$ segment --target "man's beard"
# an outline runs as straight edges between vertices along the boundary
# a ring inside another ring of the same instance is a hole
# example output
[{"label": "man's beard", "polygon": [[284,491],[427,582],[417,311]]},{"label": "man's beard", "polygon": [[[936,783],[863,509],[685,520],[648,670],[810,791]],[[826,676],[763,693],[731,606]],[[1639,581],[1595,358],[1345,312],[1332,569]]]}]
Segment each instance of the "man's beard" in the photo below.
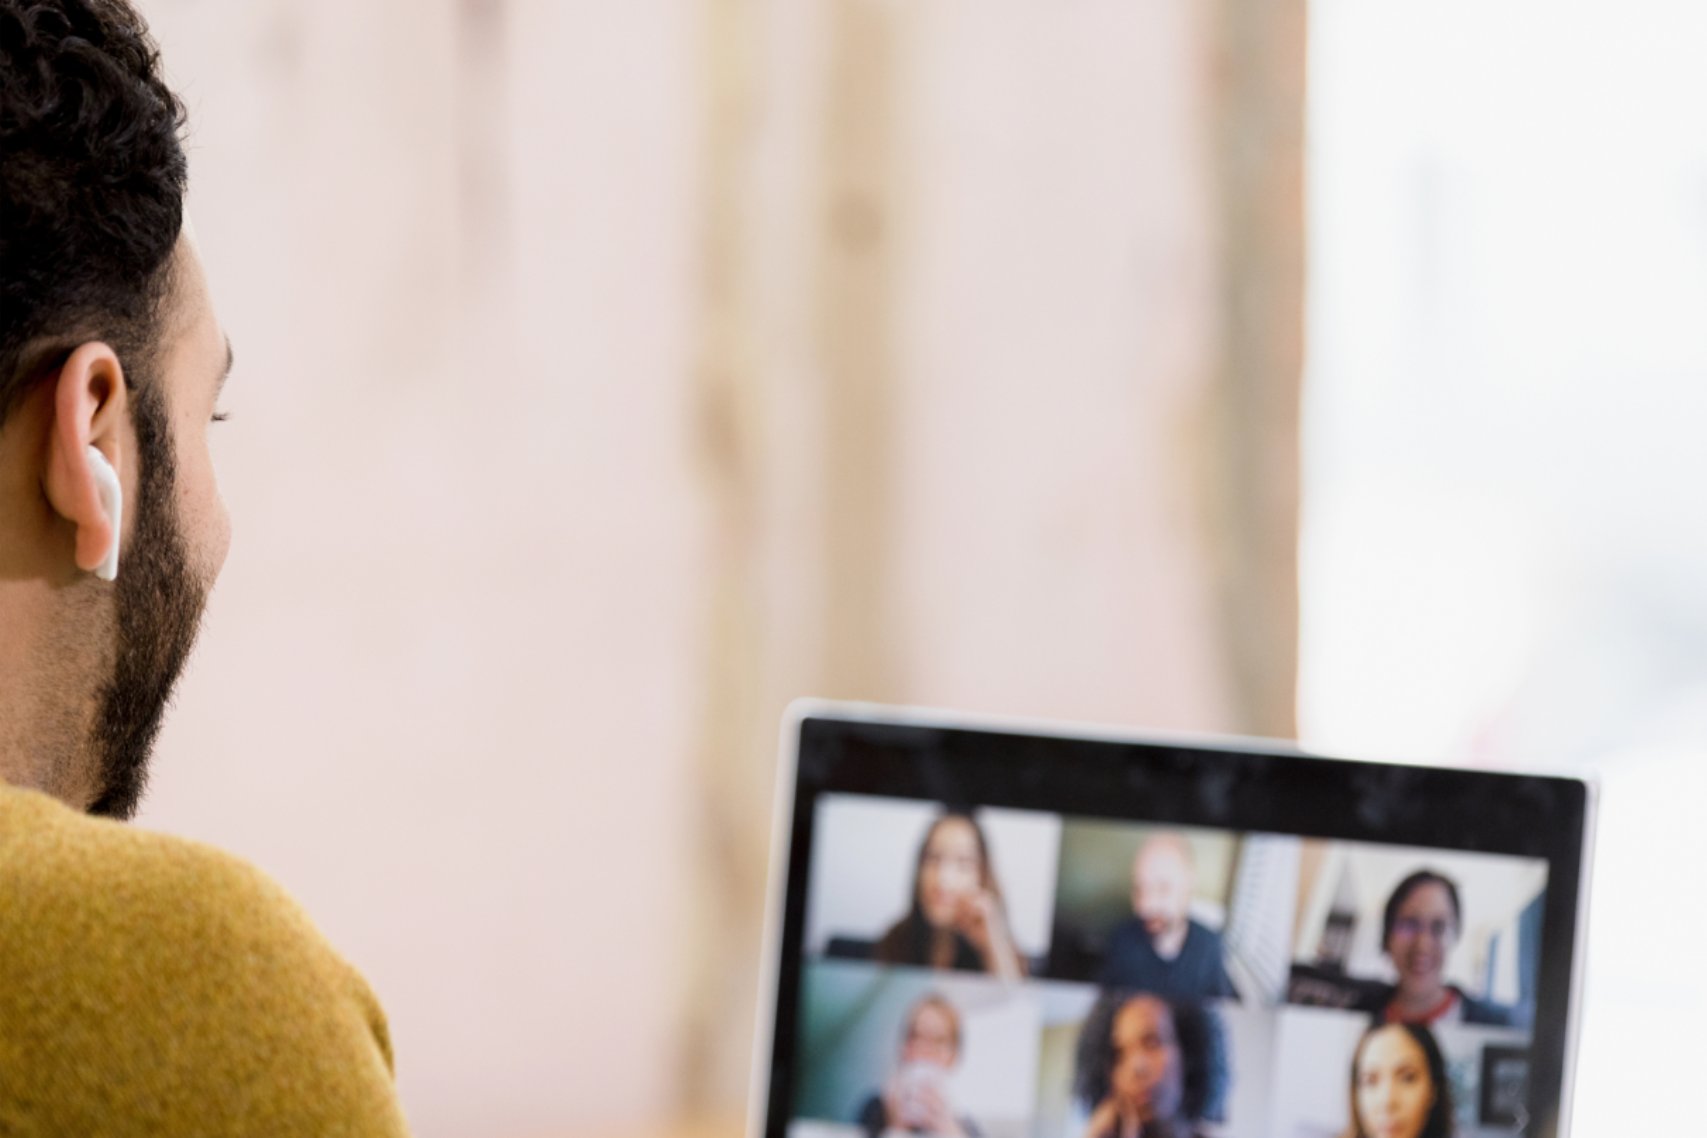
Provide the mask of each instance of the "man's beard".
[{"label": "man's beard", "polygon": [[166,412],[156,383],[139,384],[132,407],[140,462],[134,532],[121,556],[115,596],[117,649],[112,676],[100,695],[92,742],[96,794],[88,813],[122,819],[133,817],[146,786],[148,761],[173,689],[194,644],[208,589],[193,574],[174,503],[176,469]]}]

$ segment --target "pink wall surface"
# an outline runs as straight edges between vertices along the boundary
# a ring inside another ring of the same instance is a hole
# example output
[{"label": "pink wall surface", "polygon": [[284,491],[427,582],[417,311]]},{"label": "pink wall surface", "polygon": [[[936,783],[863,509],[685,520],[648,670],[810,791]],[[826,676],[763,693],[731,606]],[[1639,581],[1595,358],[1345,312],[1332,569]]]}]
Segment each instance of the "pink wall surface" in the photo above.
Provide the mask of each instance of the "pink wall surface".
[{"label": "pink wall surface", "polygon": [[[882,14],[895,33],[892,267],[887,448],[869,458],[890,489],[881,531],[888,694],[917,703],[1209,730],[1228,726],[1228,697],[1210,621],[1194,475],[1214,329],[1215,244],[1207,183],[1204,33],[1192,4],[769,2],[721,4],[274,0],[251,4],[144,0],[191,115],[192,216],[238,361],[215,451],[235,524],[233,551],[167,731],[142,823],[234,849],[283,881],[372,982],[391,1015],[404,1107],[425,1137],[603,1132],[648,1124],[682,1110],[682,1040],[695,962],[720,917],[697,883],[708,777],[695,761],[719,691],[749,692],[752,782],[722,782],[742,803],[745,837],[761,847],[776,717],[787,698],[826,691],[826,532],[838,525],[820,454],[840,425],[828,413],[816,220],[834,10]],[[752,90],[733,165],[749,387],[750,508],[732,509],[706,471],[706,411],[693,381],[705,324],[708,26],[733,12]],[[725,1088],[746,1064],[752,974],[730,972],[727,1027],[713,1038]],[[754,650],[723,659],[712,622],[731,611]],[[719,609],[713,564],[736,564],[742,603]]]},{"label": "pink wall surface", "polygon": [[[515,7],[500,46],[550,43],[550,51],[509,51],[498,121],[463,123],[464,100],[490,99],[453,4],[399,0],[354,5],[156,3],[145,6],[192,112],[193,220],[238,360],[215,445],[236,534],[201,645],[158,753],[155,787],[140,822],[228,846],[280,878],[370,979],[391,1016],[404,1104],[421,1135],[532,1133],[564,1124],[596,1128],[656,1115],[672,1101],[667,1051],[688,805],[681,785],[697,668],[696,519],[683,394],[690,273],[691,13],[674,7]],[[498,201],[483,200],[469,151],[501,160]]]}]

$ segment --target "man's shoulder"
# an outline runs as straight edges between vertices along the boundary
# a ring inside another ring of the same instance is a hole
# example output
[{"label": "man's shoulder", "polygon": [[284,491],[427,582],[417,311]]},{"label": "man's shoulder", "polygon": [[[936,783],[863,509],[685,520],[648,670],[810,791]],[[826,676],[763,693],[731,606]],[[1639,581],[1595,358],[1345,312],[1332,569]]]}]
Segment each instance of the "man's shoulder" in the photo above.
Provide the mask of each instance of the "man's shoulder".
[{"label": "man's shoulder", "polygon": [[0,925],[0,938],[8,927],[38,945],[58,934],[72,940],[121,940],[134,950],[151,941],[179,947],[235,938],[248,943],[273,941],[280,947],[315,952],[323,948],[323,940],[288,894],[261,871],[239,858],[208,845],[81,814],[36,792],[0,788],[0,896],[15,919]]},{"label": "man's shoulder", "polygon": [[284,890],[252,865],[213,847],[79,814],[41,795],[0,786],[0,960],[8,979],[0,988],[0,1133],[76,1133],[83,1120],[120,1116],[137,1120],[135,1133],[179,1133],[186,1119],[217,1120],[195,1131],[255,1132],[269,1127],[335,1133],[319,1123],[340,1117],[365,1120],[353,1133],[401,1133],[390,1076],[391,1054],[386,1022],[365,982],[332,948]]},{"label": "man's shoulder", "polygon": [[[79,813],[44,795],[3,786],[0,793],[0,958],[13,982],[28,976],[38,991],[77,991],[145,1020],[164,1009],[176,1018],[225,1014],[236,1008],[267,1015],[292,998],[308,1005],[353,1001],[378,1028],[389,1061],[382,1017],[365,984],[279,884],[248,862],[209,845]],[[187,998],[190,993],[206,994],[199,1004]]]},{"label": "man's shoulder", "polygon": [[1218,946],[1222,940],[1222,934],[1193,918],[1188,920],[1187,940],[1208,947]]},{"label": "man's shoulder", "polygon": [[1121,919],[1109,932],[1108,939],[1110,943],[1141,943],[1147,945],[1150,940],[1142,919],[1136,916],[1129,916]]},{"label": "man's shoulder", "polygon": [[1141,985],[1149,982],[1153,969],[1160,961],[1154,950],[1148,932],[1140,918],[1131,917],[1124,919],[1111,930],[1105,943],[1103,973],[1104,982],[1122,985]]}]

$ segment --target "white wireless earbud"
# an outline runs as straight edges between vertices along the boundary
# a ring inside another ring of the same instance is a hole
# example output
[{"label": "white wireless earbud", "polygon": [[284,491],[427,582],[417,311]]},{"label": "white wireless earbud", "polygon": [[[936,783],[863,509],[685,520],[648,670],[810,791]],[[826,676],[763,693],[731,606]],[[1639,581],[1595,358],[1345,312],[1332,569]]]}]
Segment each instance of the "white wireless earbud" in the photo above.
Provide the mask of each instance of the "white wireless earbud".
[{"label": "white wireless earbud", "polygon": [[93,570],[98,577],[107,581],[115,581],[117,572],[120,540],[123,518],[123,493],[117,473],[102,453],[91,444],[87,449],[87,457],[103,507],[111,520],[113,531],[111,542],[104,560]]}]

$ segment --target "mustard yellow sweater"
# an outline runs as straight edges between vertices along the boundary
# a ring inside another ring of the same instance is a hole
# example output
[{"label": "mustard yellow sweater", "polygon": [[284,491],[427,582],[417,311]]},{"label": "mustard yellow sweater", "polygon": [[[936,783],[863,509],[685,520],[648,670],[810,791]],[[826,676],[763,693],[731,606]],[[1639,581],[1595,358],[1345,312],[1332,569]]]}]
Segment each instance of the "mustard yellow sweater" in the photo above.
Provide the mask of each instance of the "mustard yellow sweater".
[{"label": "mustard yellow sweater", "polygon": [[369,1136],[407,1133],[394,1091],[391,1049],[385,1019],[366,983],[333,950],[283,890],[249,865],[210,848],[79,814],[48,796],[0,784],[0,1136],[115,1136]]}]

